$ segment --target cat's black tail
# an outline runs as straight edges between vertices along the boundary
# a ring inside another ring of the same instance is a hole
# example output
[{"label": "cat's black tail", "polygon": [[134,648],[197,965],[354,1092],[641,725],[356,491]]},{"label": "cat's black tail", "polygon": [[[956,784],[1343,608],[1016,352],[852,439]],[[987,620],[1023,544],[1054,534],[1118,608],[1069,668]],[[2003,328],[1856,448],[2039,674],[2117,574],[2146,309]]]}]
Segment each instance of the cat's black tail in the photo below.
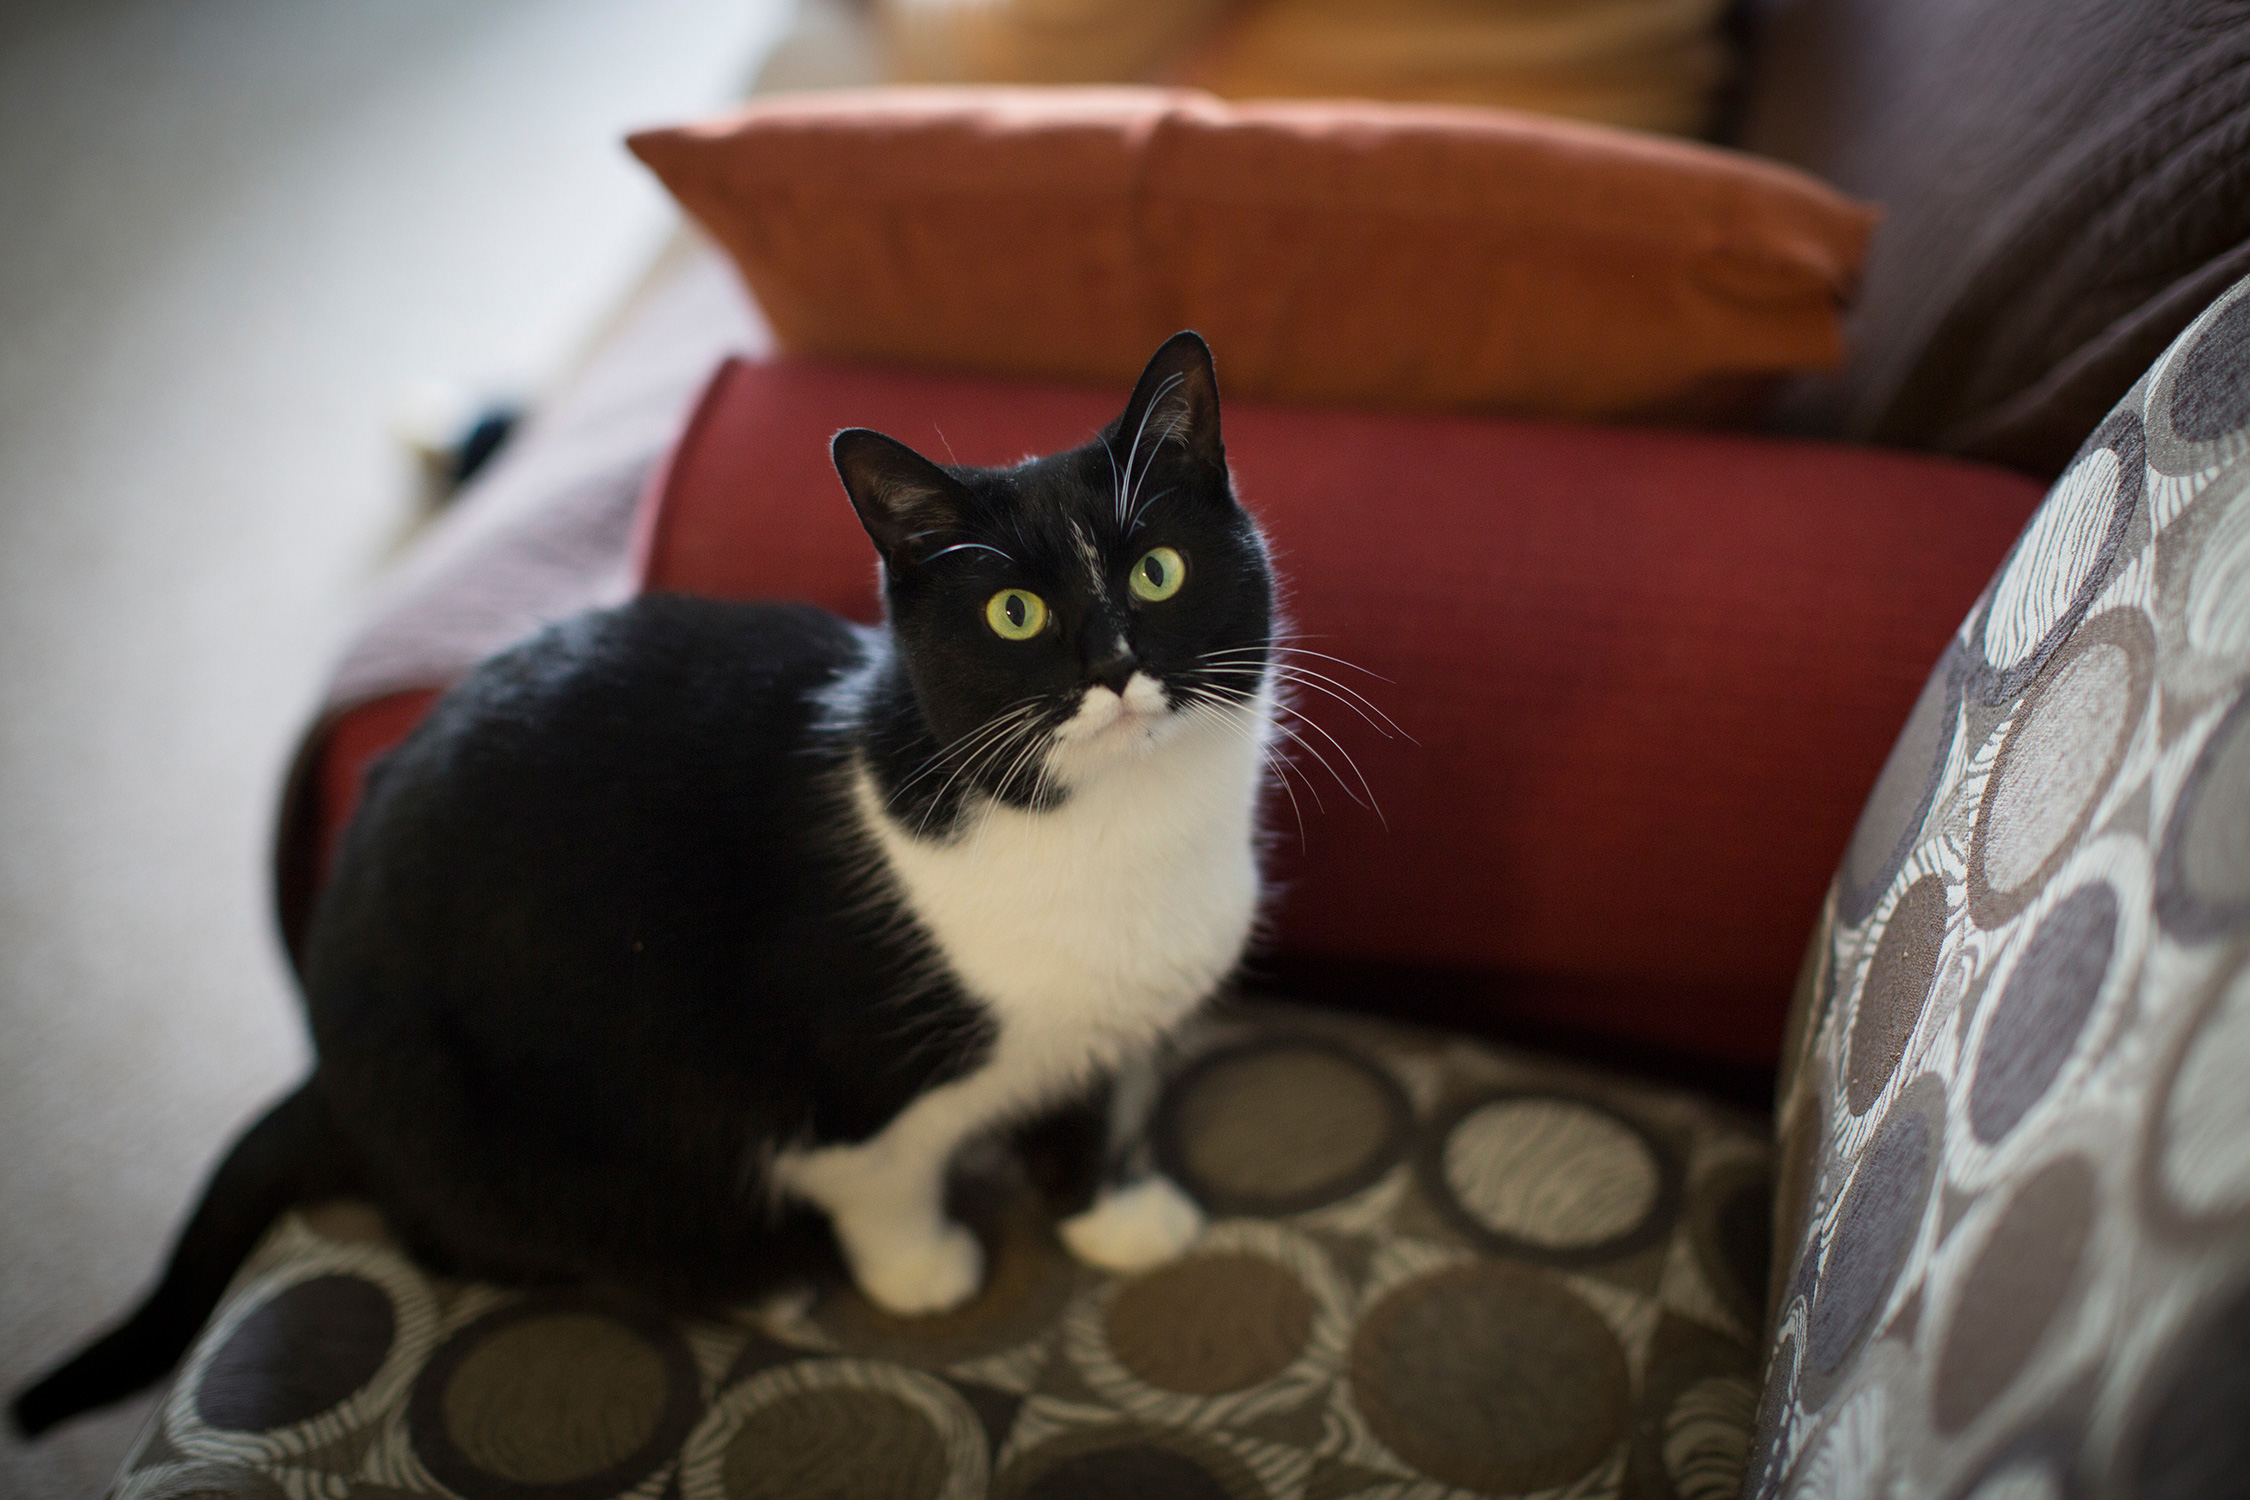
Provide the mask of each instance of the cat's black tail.
[{"label": "cat's black tail", "polygon": [[124,1322],[18,1396],[11,1409],[15,1425],[28,1438],[67,1418],[133,1394],[166,1374],[178,1361],[239,1267],[277,1216],[294,1205],[350,1191],[356,1183],[349,1150],[336,1128],[314,1079],[281,1100],[239,1138],[211,1176],[200,1201],[180,1235],[159,1284]]}]

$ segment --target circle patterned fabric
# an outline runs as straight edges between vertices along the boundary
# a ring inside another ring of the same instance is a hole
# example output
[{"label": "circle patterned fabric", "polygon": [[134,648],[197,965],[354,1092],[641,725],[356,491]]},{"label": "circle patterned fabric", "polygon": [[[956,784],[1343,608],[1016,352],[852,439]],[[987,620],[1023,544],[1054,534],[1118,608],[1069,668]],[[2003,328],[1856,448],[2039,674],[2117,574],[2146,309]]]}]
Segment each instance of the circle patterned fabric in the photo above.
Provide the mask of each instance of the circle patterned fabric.
[{"label": "circle patterned fabric", "polygon": [[1756,1344],[1768,1249],[1769,1149],[1756,1123],[1692,1097],[1452,1038],[1306,1010],[1236,1004],[1184,1050],[1151,1129],[1158,1156],[1212,1219],[1179,1261],[1131,1279],[1076,1265],[1056,1242],[1053,1206],[1004,1158],[962,1191],[965,1216],[988,1248],[988,1285],[966,1308],[933,1319],[893,1319],[868,1306],[838,1271],[728,1319],[683,1324],[594,1291],[523,1292],[438,1279],[415,1268],[369,1211],[332,1207],[284,1219],[235,1285],[120,1484],[124,1500],[286,1495],[452,1496],[464,1500],[793,1500],[797,1497],[1294,1500],[1535,1494],[1713,1500],[1738,1493],[1757,1409]]},{"label": "circle patterned fabric", "polygon": [[1929,680],[1843,861],[1803,971],[1779,1103],[1779,1260],[1748,1495],[1752,1497],[2250,1495],[2250,840],[2250,281],[2194,323],[2092,436],[2032,521]]}]

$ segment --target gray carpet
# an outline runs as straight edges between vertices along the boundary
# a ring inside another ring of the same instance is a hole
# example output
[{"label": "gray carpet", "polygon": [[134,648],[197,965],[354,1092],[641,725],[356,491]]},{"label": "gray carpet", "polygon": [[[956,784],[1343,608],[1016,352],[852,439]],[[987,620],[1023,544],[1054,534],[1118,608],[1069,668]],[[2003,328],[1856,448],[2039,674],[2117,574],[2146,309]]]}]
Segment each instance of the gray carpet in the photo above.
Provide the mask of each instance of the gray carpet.
[{"label": "gray carpet", "polygon": [[[533,393],[563,367],[671,227],[662,198],[614,144],[624,127],[700,111],[736,91],[783,24],[788,0],[493,0],[478,6],[337,0],[12,0],[0,9],[0,775],[0,1383],[10,1392],[136,1296],[223,1140],[302,1068],[305,1051],[269,916],[265,849],[278,777],[335,650],[414,513],[409,471],[384,422],[400,392],[424,377]],[[30,1448],[0,1437],[0,1496],[97,1495],[147,1410],[144,1403],[75,1425]]]}]

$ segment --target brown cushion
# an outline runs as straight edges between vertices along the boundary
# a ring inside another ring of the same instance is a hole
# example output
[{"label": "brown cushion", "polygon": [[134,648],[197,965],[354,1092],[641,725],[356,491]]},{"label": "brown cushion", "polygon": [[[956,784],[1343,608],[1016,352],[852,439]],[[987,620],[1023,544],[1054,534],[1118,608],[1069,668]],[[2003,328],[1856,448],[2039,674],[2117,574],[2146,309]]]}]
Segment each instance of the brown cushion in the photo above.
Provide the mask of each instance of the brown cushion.
[{"label": "brown cushion", "polygon": [[1575,416],[1702,413],[1741,405],[1767,378],[1840,360],[1839,317],[1874,216],[1801,174],[1713,147],[1500,111],[1354,103],[1226,105],[1202,94],[1156,90],[912,89],[771,99],[714,122],[639,133],[630,145],[732,254],[789,351],[1128,384],[1163,337],[1192,325],[1227,353],[1230,395],[1395,408],[1502,409]]},{"label": "brown cushion", "polygon": [[1755,58],[1742,145],[1813,172],[1887,209],[1852,326],[1852,359],[1839,376],[1805,392],[1801,416],[1817,432],[1990,458],[2051,478],[2162,349],[2214,297],[2250,269],[2250,29],[2238,0],[2053,0],[2040,4],[1963,4],[1956,0],[1799,0],[1778,6]]}]

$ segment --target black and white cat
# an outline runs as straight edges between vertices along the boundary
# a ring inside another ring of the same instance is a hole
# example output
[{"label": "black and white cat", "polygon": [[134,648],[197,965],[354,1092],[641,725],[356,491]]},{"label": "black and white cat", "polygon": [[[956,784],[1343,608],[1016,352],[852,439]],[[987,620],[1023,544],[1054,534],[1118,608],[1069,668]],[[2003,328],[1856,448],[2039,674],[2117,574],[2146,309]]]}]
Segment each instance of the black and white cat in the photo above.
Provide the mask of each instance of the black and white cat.
[{"label": "black and white cat", "polygon": [[1107,1079],[1120,1172],[1061,1231],[1079,1258],[1125,1272],[1175,1257],[1201,1228],[1193,1201],[1124,1150],[1153,1096],[1152,1053],[1237,965],[1260,901],[1255,820],[1274,716],[1273,582],[1261,533],[1231,492],[1209,350],[1185,332],[1156,352],[1120,418],[1083,447],[998,470],[940,466],[866,429],[834,438],[836,469],[882,561],[887,625],[862,629],[810,607],[657,596],[567,621],[479,667],[372,773],[310,933],[305,992],[319,1061],[313,1078],[248,1133],[217,1172],[158,1289],[131,1320],[18,1401],[18,1422],[33,1430],[155,1378],[171,1365],[267,1222],[289,1204],[347,1189],[371,1195],[414,1249],[440,1268],[517,1281],[588,1280],[637,1286],[679,1304],[719,1304],[755,1289],[790,1205],[816,1205],[866,1296],[894,1313],[936,1313],[973,1296],[983,1276],[979,1241],[945,1213],[945,1171],[960,1146]]}]

